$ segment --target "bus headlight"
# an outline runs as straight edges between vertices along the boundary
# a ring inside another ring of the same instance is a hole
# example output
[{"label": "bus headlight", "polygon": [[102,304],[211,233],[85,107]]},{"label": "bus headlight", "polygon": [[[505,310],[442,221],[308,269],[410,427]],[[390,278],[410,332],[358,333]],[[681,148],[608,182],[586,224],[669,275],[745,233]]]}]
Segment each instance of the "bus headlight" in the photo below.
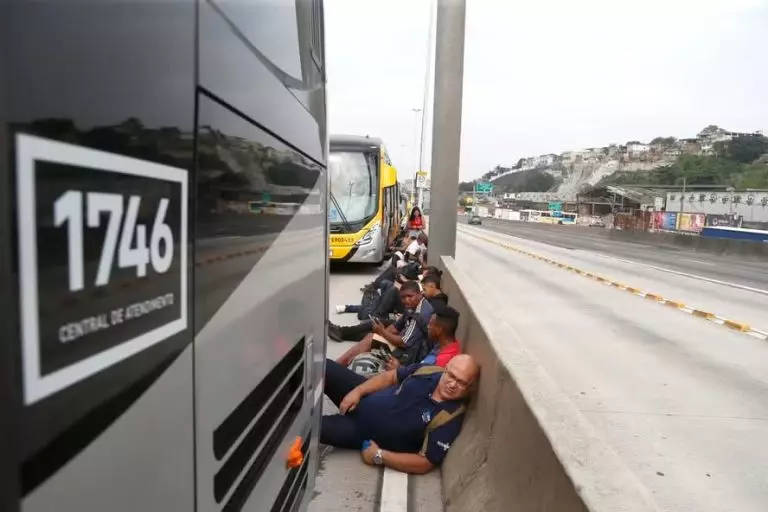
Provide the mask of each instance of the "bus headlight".
[{"label": "bus headlight", "polygon": [[381,223],[378,222],[371,226],[371,227],[367,233],[359,240],[354,244],[357,246],[364,245],[369,243],[373,241],[375,237],[379,235],[381,228]]}]

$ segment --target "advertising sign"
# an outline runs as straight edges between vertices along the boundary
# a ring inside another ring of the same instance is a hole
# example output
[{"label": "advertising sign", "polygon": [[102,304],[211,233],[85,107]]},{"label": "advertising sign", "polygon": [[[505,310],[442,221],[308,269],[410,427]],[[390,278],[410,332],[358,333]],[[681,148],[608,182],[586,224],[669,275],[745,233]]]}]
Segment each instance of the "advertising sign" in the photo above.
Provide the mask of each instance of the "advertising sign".
[{"label": "advertising sign", "polygon": [[660,229],[668,231],[675,231],[677,227],[677,219],[678,215],[677,212],[664,212],[662,215],[662,221]]},{"label": "advertising sign", "polygon": [[693,232],[699,232],[703,229],[705,221],[705,215],[701,213],[681,213],[679,216],[679,223],[678,228],[680,231]]},{"label": "advertising sign", "polygon": [[742,217],[737,215],[721,214],[706,214],[705,221],[705,226],[719,227],[741,227],[742,223]]},{"label": "advertising sign", "polygon": [[19,252],[19,286],[21,294],[21,326],[24,396],[27,406],[75,384],[185,330],[188,326],[187,292],[188,174],[187,170],[23,134],[17,135],[17,177]]},{"label": "advertising sign", "polygon": [[562,210],[562,202],[556,201],[552,201],[548,203],[548,210],[553,211],[558,211],[558,212]]}]

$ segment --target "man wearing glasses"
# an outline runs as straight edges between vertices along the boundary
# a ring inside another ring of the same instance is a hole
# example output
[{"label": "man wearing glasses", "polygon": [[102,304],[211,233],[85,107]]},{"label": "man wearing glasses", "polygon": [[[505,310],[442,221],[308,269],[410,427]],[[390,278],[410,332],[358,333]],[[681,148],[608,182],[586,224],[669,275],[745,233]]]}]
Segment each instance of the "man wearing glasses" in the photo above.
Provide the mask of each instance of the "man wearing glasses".
[{"label": "man wearing glasses", "polygon": [[466,401],[479,375],[479,367],[471,356],[464,354],[452,358],[445,368],[417,364],[388,371],[367,379],[328,359],[326,365],[325,393],[339,408],[340,414],[323,416],[320,442],[336,447],[360,450],[363,461],[371,465],[383,465],[406,473],[422,474],[441,464],[451,444],[460,433]]}]

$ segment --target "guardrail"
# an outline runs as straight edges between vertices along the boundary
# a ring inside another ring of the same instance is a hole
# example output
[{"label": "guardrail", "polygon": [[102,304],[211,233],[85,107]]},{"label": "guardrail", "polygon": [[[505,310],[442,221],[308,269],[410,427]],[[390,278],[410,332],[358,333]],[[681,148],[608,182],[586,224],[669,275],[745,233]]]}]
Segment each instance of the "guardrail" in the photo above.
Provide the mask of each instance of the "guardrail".
[{"label": "guardrail", "polygon": [[442,468],[445,512],[463,512],[469,510],[519,512],[646,512],[659,510],[647,490],[600,437],[575,406],[528,351],[512,325],[513,319],[502,319],[493,312],[497,307],[450,257],[443,257],[443,289],[450,297],[450,304],[461,313],[457,336],[463,343],[464,350],[479,361],[482,371],[476,394],[469,407],[462,431],[450,450]]}]

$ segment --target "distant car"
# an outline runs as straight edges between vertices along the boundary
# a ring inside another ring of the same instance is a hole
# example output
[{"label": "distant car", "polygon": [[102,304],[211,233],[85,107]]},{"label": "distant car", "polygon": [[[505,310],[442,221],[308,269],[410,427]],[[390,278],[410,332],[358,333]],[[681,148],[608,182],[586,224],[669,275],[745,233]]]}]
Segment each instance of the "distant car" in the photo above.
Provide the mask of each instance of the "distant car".
[{"label": "distant car", "polygon": [[469,219],[468,224],[473,225],[471,224],[481,225],[482,223],[480,216],[474,214],[472,215],[471,215]]},{"label": "distant car", "polygon": [[602,219],[598,216],[594,216],[590,218],[589,225],[591,227],[605,227],[605,225]]}]

